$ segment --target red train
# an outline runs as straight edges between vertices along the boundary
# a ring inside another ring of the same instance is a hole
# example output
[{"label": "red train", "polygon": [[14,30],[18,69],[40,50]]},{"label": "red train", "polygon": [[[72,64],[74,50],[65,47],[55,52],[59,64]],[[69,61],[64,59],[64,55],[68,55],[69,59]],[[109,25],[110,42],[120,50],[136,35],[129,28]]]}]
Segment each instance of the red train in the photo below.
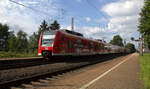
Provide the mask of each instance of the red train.
[{"label": "red train", "polygon": [[42,55],[43,57],[47,57],[65,55],[70,55],[74,56],[87,55],[104,54],[117,53],[124,53],[128,51],[123,47],[121,47],[105,43],[101,41],[90,39],[83,37],[83,35],[79,33],[73,31],[65,30],[52,30],[50,31],[45,31],[41,33],[38,46],[38,55]]}]

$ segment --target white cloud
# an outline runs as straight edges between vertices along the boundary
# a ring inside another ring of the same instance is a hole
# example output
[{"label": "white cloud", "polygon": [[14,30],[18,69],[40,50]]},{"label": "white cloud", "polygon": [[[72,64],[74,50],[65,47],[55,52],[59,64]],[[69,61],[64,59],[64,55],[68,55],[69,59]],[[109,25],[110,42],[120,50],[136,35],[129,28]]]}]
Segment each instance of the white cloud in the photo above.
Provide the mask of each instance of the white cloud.
[{"label": "white cloud", "polygon": [[64,29],[71,30],[71,26],[67,26],[63,25],[63,27],[62,25],[60,29]]},{"label": "white cloud", "polygon": [[122,16],[126,16],[131,15],[129,16],[133,15],[138,14],[140,10],[143,5],[143,0],[120,0],[122,1],[115,2],[105,5],[102,9],[102,11],[106,12],[107,14],[113,17]]},{"label": "white cloud", "polygon": [[86,22],[90,22],[91,20],[91,18],[90,17],[86,17]]},{"label": "white cloud", "polygon": [[104,29],[97,27],[88,27],[84,26],[86,27],[79,27],[75,29],[77,32],[80,32],[86,35],[87,36],[91,36],[96,33],[100,32],[104,32]]},{"label": "white cloud", "polygon": [[28,8],[26,8],[22,6],[21,6],[9,1],[10,0],[0,0],[0,23],[4,23],[9,25],[11,29],[15,30],[16,33],[19,29],[21,29],[29,34],[38,30],[39,25],[43,19],[51,19],[48,17],[56,16],[58,15],[59,9],[57,5],[53,5],[52,2],[52,0],[43,0],[45,1],[35,0],[30,1],[22,0],[13,0],[17,2],[25,5],[36,10],[38,11],[35,11]]},{"label": "white cloud", "polygon": [[[110,35],[111,32],[108,32],[108,30],[102,28],[96,27],[85,26],[83,27],[75,27],[74,31],[81,33],[87,38],[100,39],[102,39],[104,37],[108,39],[109,39],[111,38],[106,36]],[[71,26],[65,26],[61,27],[61,29],[66,29],[71,30]],[[110,40],[106,40],[107,42]]]},{"label": "white cloud", "polygon": [[[118,35],[118,34],[129,42],[131,36],[132,37],[136,37],[138,36],[137,27],[138,23],[139,15],[138,15],[143,5],[144,0],[121,0],[111,3],[105,5],[101,10],[105,12],[106,14],[110,16],[109,19],[108,25],[107,28],[103,29],[104,28],[94,27],[85,26],[83,27],[75,27],[75,31],[77,31],[84,34],[87,37],[92,37],[97,39],[99,38],[106,37],[104,38],[108,41],[107,42],[112,39],[114,35]],[[95,21],[101,23],[103,22],[105,22],[104,23],[108,21],[104,18],[102,18]],[[91,19],[87,17],[86,20],[87,22],[92,20]],[[71,27],[69,26],[65,28],[71,29]]]},{"label": "white cloud", "polygon": [[144,0],[121,0],[116,2],[110,3],[104,6],[101,10],[103,11],[110,16],[110,20],[108,24],[108,30],[110,30],[114,32],[119,32],[122,37],[128,39],[133,36],[137,36],[138,33],[137,30],[139,15],[141,9],[143,5]]}]

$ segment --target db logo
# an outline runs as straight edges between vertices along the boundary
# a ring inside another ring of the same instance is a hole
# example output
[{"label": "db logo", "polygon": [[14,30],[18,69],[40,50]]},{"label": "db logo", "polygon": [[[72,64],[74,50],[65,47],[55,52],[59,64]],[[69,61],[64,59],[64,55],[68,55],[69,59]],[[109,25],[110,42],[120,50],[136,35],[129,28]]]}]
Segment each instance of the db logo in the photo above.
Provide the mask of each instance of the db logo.
[{"label": "db logo", "polygon": [[45,50],[48,50],[48,47],[46,47]]}]

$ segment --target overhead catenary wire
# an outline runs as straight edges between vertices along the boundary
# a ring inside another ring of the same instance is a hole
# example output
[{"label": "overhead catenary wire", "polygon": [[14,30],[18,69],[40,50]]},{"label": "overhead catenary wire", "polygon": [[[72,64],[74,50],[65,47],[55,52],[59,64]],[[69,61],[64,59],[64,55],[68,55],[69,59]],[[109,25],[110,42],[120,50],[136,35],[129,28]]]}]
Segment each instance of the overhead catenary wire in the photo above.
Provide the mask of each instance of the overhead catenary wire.
[{"label": "overhead catenary wire", "polygon": [[92,7],[103,17],[109,21],[109,20],[106,16],[101,13],[100,12],[98,8],[88,0],[85,1]]},{"label": "overhead catenary wire", "polygon": [[[108,21],[109,21],[109,17],[108,19],[104,14],[100,13],[100,12],[99,8],[98,8],[88,0],[85,1],[90,5],[90,6],[94,8],[95,11],[97,11],[97,13],[101,15],[103,17]],[[106,27],[108,27],[108,24],[106,24]],[[102,39],[104,40],[103,36]],[[99,26],[100,26],[100,25],[99,24]],[[104,29],[105,29],[105,28],[104,27]]]},{"label": "overhead catenary wire", "polygon": [[38,12],[42,13],[48,16],[48,13],[35,9],[27,6],[23,4],[17,2],[13,0],[9,0],[9,1],[19,5],[32,10]]},{"label": "overhead catenary wire", "polygon": [[[37,9],[32,8],[21,3],[19,3],[13,0],[8,0],[11,2],[19,5],[32,10],[41,14],[45,15],[49,17],[50,16],[49,13],[47,13],[43,11],[41,11]],[[63,12],[61,13],[64,14],[64,10],[63,9],[59,9]],[[56,18],[61,19],[62,19],[60,16]],[[53,18],[49,19],[52,20],[53,20]]]}]

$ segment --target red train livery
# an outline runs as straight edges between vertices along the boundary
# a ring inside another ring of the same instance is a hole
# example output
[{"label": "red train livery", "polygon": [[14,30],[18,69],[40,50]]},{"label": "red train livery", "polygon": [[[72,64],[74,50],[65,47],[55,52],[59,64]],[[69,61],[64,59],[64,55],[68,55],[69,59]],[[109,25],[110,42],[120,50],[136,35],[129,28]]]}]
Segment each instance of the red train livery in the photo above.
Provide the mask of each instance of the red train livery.
[{"label": "red train livery", "polygon": [[57,55],[57,56],[62,55],[70,55],[74,56],[87,55],[101,54],[118,53],[123,53],[125,52],[125,48],[105,43],[101,41],[90,39],[83,37],[83,35],[79,33],[73,31],[65,30],[51,30],[49,31],[43,31],[40,36],[38,47],[38,55],[42,55],[44,57],[49,57]]}]

